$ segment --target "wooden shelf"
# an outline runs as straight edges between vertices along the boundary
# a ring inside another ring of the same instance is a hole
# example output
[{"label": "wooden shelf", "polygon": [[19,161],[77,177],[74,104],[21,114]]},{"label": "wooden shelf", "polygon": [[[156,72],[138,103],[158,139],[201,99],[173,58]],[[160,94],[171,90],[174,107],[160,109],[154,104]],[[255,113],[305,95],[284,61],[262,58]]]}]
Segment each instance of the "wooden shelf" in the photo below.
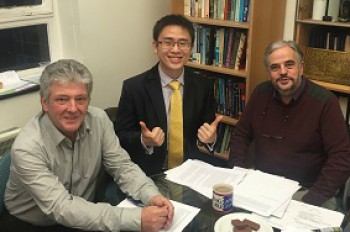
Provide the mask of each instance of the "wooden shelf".
[{"label": "wooden shelf", "polygon": [[329,26],[342,27],[346,27],[350,28],[350,23],[342,22],[330,22],[317,20],[309,19],[299,19],[301,20],[296,20],[297,23],[303,24],[318,25]]},{"label": "wooden shelf", "polygon": [[322,81],[314,80],[312,80],[313,82],[330,90],[342,93],[349,94],[350,94],[350,86],[335,84]]},{"label": "wooden shelf", "polygon": [[[234,126],[238,123],[238,119],[237,119],[224,115],[224,116],[221,122],[226,123],[224,124],[228,124]],[[217,114],[215,115],[219,115],[221,114]]]},{"label": "wooden shelf", "polygon": [[[212,154],[214,156],[221,159],[228,160],[229,158],[229,152],[227,153],[220,153],[214,152],[214,154]],[[209,154],[211,154],[204,146],[198,146],[198,148],[201,152]]]},{"label": "wooden shelf", "polygon": [[187,62],[186,66],[204,70],[219,73],[226,74],[243,78],[246,78],[247,76],[247,72],[244,70],[238,70],[226,68],[221,67],[217,67],[213,65],[205,65],[192,62]]},{"label": "wooden shelf", "polygon": [[248,22],[238,22],[226,20],[220,20],[208,18],[203,18],[187,16],[185,17],[187,18],[194,23],[200,24],[213,25],[215,26],[230,27],[245,29],[248,29],[250,26]]}]

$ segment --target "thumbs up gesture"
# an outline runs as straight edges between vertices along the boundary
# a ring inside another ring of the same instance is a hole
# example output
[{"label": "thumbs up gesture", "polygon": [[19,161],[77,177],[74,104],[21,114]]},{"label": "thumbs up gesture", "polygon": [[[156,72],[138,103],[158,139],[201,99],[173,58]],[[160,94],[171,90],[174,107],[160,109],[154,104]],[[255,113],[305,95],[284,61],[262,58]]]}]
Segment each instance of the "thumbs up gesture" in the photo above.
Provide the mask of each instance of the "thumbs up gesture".
[{"label": "thumbs up gesture", "polygon": [[154,146],[159,147],[163,144],[165,136],[163,130],[159,127],[154,127],[151,131],[142,120],[139,123],[141,127],[141,132],[142,140],[148,148]]},{"label": "thumbs up gesture", "polygon": [[219,123],[222,119],[223,117],[222,115],[218,115],[214,121],[211,124],[205,123],[198,129],[198,131],[197,135],[199,140],[203,143],[205,143],[209,144],[214,142],[216,137],[216,133],[217,127]]}]

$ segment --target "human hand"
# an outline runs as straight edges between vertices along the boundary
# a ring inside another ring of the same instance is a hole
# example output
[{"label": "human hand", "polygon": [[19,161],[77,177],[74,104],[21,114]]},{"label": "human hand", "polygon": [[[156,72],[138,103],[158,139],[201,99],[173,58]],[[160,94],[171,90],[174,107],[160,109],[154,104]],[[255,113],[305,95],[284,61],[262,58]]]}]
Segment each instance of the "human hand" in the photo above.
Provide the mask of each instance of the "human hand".
[{"label": "human hand", "polygon": [[168,199],[161,195],[156,195],[151,198],[149,202],[149,205],[160,207],[166,207],[168,210],[167,221],[164,225],[164,229],[168,229],[171,226],[174,214],[174,208],[172,204]]},{"label": "human hand", "polygon": [[141,231],[148,231],[152,232],[154,231],[158,231],[161,229],[169,229],[172,223],[174,213],[174,209],[173,206],[170,201],[163,196],[161,195],[156,195],[151,198],[149,202],[149,206],[142,209],[141,216]]},{"label": "human hand", "polygon": [[203,143],[207,143],[207,144],[215,142],[216,134],[217,127],[219,123],[223,118],[223,116],[222,115],[218,115],[214,121],[209,125],[208,123],[204,123],[198,130],[198,131],[197,135],[199,140]]},{"label": "human hand", "polygon": [[149,207],[142,208],[141,215],[141,231],[144,232],[157,232],[166,227],[164,227],[166,224],[168,219],[167,217],[168,213],[168,209],[166,207],[148,206]]},{"label": "human hand", "polygon": [[147,147],[149,147],[154,146],[159,147],[163,144],[165,136],[163,130],[159,127],[154,127],[152,130],[152,131],[147,128],[146,124],[142,121],[139,122],[139,123],[141,127],[141,132],[142,140]]}]

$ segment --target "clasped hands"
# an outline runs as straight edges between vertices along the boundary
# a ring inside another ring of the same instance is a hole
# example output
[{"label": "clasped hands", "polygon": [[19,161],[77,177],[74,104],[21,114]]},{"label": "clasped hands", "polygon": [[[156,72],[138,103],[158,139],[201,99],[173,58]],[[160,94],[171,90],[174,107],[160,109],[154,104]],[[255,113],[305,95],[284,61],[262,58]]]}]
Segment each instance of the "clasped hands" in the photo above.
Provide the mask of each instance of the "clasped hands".
[{"label": "clasped hands", "polygon": [[[147,147],[159,147],[163,144],[165,137],[165,135],[163,131],[160,127],[155,127],[151,130],[148,128],[146,124],[142,121],[140,121],[142,140]],[[216,118],[211,124],[207,123],[204,123],[198,130],[197,136],[200,142],[209,144],[214,142],[216,138],[216,130],[219,123],[222,119],[223,117],[224,116],[220,115],[216,117]]]},{"label": "clasped hands", "polygon": [[161,195],[156,195],[151,198],[149,202],[149,206],[146,207],[142,209],[141,214],[141,231],[144,232],[156,232],[162,229],[168,229],[171,227],[173,219],[174,213],[174,208],[170,201],[163,196]]}]

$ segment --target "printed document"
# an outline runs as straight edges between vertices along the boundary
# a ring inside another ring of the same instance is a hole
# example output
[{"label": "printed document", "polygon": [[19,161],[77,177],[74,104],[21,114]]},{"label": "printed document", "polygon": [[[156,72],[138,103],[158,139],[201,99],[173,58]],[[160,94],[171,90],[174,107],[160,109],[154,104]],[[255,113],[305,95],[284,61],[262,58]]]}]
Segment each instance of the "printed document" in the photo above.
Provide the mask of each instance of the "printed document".
[{"label": "printed document", "polygon": [[181,165],[173,169],[169,170],[165,173],[167,179],[176,183],[187,186],[207,197],[212,198],[213,185],[220,183],[224,183],[231,184],[234,188],[241,182],[248,171],[247,169],[239,168],[230,169],[224,168],[215,167],[211,165],[201,161],[197,160],[187,160]]},{"label": "printed document", "polygon": [[293,194],[300,188],[298,182],[278,176],[262,172],[258,170],[256,170],[245,177],[243,181],[239,184],[235,190],[234,194],[234,198],[233,205],[237,207],[243,208],[261,215],[264,216],[270,216],[284,204],[291,199]]},{"label": "printed document", "polygon": [[[183,230],[193,219],[198,213],[201,209],[191,206],[185,204],[170,200],[174,207],[174,216],[172,226],[167,230],[159,230],[162,232],[166,232],[164,231],[171,232],[178,232]],[[135,204],[129,199],[125,199],[117,206],[122,207],[142,207]]]},{"label": "printed document", "polygon": [[288,231],[297,231],[318,229],[330,227],[339,227],[343,220],[344,216],[342,213],[304,203],[299,201],[291,200],[285,213],[282,218],[272,217],[274,216],[266,217],[261,217],[266,221],[273,227]]},{"label": "printed document", "polygon": [[166,178],[176,183],[187,186],[209,198],[211,198],[213,185],[220,183],[224,183],[231,184],[234,188],[234,196],[233,205],[259,214],[263,216],[268,216],[273,215],[278,216],[282,216],[292,196],[300,187],[298,182],[274,175],[269,174],[256,170],[252,170],[236,167],[232,169],[216,167],[198,160],[188,160],[179,166],[166,172],[167,176]]}]

